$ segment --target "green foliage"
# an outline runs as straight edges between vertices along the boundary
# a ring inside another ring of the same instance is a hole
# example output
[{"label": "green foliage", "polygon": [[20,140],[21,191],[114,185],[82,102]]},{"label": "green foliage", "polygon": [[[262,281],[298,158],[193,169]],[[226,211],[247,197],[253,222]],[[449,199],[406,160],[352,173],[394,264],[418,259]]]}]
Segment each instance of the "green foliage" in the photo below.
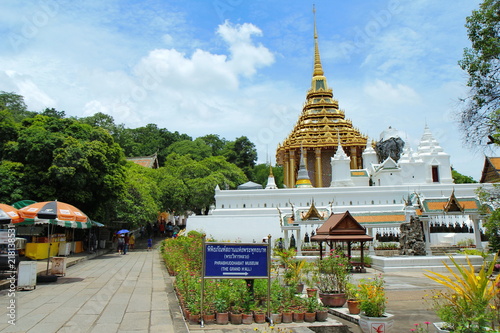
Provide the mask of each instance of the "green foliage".
[{"label": "green foliage", "polygon": [[16,171],[18,175],[22,174],[22,184],[24,199],[28,198],[37,201],[59,200],[71,203],[89,214],[95,219],[104,220],[109,211],[109,203],[117,199],[123,190],[125,177],[123,166],[125,162],[120,148],[108,133],[101,129],[97,129],[73,119],[63,119],[40,115],[30,118],[25,118],[18,129],[17,141],[9,141],[4,147],[4,159],[18,164]]},{"label": "green foliage", "polygon": [[462,59],[459,63],[462,69],[466,71],[469,77],[467,84],[471,89],[470,96],[465,100],[467,104],[461,114],[461,127],[465,134],[466,141],[471,145],[484,143],[487,136],[496,144],[500,143],[500,71],[500,0],[483,0],[478,10],[474,10],[467,20],[466,26],[468,30],[468,36],[472,44],[471,48],[466,48]]},{"label": "green foliage", "polygon": [[211,148],[212,152],[211,156],[221,156],[223,153],[224,148],[227,143],[227,140],[223,138],[220,138],[219,135],[211,134],[198,138]]},{"label": "green foliage", "polygon": [[[228,162],[221,156],[206,158],[200,161],[196,161],[189,156],[183,156],[175,153],[171,153],[166,160],[166,166],[162,173],[164,174],[168,173],[182,181],[177,183],[179,189],[182,196],[176,203],[180,203],[184,197],[182,207],[177,207],[183,211],[189,210],[199,214],[203,214],[207,212],[210,206],[215,203],[214,192],[217,185],[222,188],[235,188],[237,185],[245,182],[246,178],[242,171],[234,165]],[[168,210],[171,211],[170,207],[163,207]],[[174,192],[177,190],[170,189]]]},{"label": "green foliage", "polygon": [[121,221],[126,221],[131,225],[137,227],[151,221],[155,220],[160,209],[159,202],[159,191],[156,185],[154,174],[154,170],[143,167],[129,161],[126,170],[126,182],[125,190],[122,195],[118,200],[116,218]]},{"label": "green foliage", "polygon": [[0,179],[2,180],[0,183],[0,202],[5,203],[13,203],[24,199],[24,185],[23,178],[24,176],[22,163],[7,161],[0,161]]},{"label": "green foliage", "polygon": [[223,156],[226,157],[227,161],[232,163],[239,167],[244,172],[248,179],[252,179],[253,177],[252,172],[255,165],[255,161],[257,160],[257,153],[254,145],[246,136],[242,136],[233,141],[228,142],[224,150]]},{"label": "green foliage", "polygon": [[[261,184],[264,188],[267,184],[268,178],[270,174],[270,164],[257,164],[253,169],[252,174],[252,178],[250,180],[256,183]],[[272,167],[272,171],[276,184],[279,188],[283,188],[283,166],[276,166]]]},{"label": "green foliage", "polygon": [[8,110],[11,115],[16,122],[21,122],[25,118],[29,117],[33,117],[36,113],[28,111],[23,96],[12,93],[8,93],[0,90],[0,111]]},{"label": "green foliage", "polygon": [[489,327],[489,323],[493,318],[493,307],[490,303],[495,297],[497,293],[496,287],[500,281],[500,274],[490,280],[497,258],[496,254],[494,260],[488,263],[484,262],[478,273],[467,257],[467,265],[461,265],[457,263],[453,257],[450,257],[454,267],[453,268],[444,263],[449,275],[428,271],[432,275],[424,274],[429,278],[447,288],[445,291],[441,291],[433,298],[435,303],[434,306],[439,317],[453,327],[453,332],[484,332],[484,327]]},{"label": "green foliage", "polygon": [[357,286],[357,298],[360,302],[359,306],[361,310],[366,316],[371,317],[381,317],[385,312],[387,300],[385,294],[385,281],[381,275],[378,275],[373,278],[368,278],[360,280]]},{"label": "green foliage", "polygon": [[454,181],[455,184],[475,183],[478,183],[472,177],[463,175],[456,171],[457,170],[452,169],[452,177]]},{"label": "green foliage", "polygon": [[187,140],[178,141],[169,146],[167,150],[168,154],[175,153],[182,155],[188,155],[194,160],[199,161],[205,158],[212,156],[212,148],[205,143],[202,139],[197,139],[193,141]]},{"label": "green foliage", "polygon": [[489,217],[483,224],[485,228],[485,234],[488,238],[490,251],[493,253],[498,253],[500,250],[500,209],[495,209]]},{"label": "green foliage", "polygon": [[347,284],[350,279],[351,266],[348,258],[344,255],[342,251],[331,251],[328,256],[325,257],[316,261],[319,273],[318,286],[319,290],[323,293],[341,293],[345,292]]}]

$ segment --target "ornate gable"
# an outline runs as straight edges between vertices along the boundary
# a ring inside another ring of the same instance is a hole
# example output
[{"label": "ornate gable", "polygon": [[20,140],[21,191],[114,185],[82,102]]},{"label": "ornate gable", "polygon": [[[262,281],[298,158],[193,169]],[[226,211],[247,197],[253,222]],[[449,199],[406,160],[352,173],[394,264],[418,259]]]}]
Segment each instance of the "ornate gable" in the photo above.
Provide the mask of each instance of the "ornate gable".
[{"label": "ornate gable", "polygon": [[455,196],[454,189],[448,201],[444,207],[444,211],[448,213],[449,212],[464,212],[464,208],[463,207]]}]

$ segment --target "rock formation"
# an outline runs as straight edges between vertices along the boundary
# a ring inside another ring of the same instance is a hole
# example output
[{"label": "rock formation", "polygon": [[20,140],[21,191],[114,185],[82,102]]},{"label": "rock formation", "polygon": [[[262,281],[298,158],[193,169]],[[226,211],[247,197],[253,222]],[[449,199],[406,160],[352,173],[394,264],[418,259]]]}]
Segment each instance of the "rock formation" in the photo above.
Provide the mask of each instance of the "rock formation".
[{"label": "rock formation", "polygon": [[400,255],[426,256],[424,236],[422,224],[418,217],[411,216],[410,222],[402,223],[400,227]]}]

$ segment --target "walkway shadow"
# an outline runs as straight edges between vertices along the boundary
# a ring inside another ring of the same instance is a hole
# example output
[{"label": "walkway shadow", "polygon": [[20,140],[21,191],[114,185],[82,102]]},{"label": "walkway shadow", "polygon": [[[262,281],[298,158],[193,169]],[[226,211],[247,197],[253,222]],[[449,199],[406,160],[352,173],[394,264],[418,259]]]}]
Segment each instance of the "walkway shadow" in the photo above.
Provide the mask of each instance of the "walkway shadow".
[{"label": "walkway shadow", "polygon": [[84,278],[79,278],[63,277],[59,277],[57,283],[66,284],[80,282],[84,280]]}]

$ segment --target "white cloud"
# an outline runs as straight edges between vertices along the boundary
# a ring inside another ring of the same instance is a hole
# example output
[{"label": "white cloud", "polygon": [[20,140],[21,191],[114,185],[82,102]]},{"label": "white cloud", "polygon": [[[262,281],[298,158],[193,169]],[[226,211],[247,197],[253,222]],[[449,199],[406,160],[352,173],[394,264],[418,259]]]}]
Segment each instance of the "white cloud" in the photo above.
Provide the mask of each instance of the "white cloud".
[{"label": "white cloud", "polygon": [[366,84],[363,89],[366,94],[376,102],[383,103],[387,105],[386,107],[390,107],[390,105],[407,105],[414,105],[420,103],[420,98],[415,90],[408,86],[401,84],[396,84],[394,85],[379,79],[377,79],[372,83]]},{"label": "white cloud", "polygon": [[239,25],[233,26],[227,21],[218,27],[218,33],[229,45],[231,55],[229,63],[231,67],[236,73],[248,76],[255,74],[257,68],[271,64],[274,62],[274,58],[271,52],[266,48],[260,44],[254,45],[251,38],[253,35],[260,36],[262,35],[262,31],[252,24],[247,23]]}]

